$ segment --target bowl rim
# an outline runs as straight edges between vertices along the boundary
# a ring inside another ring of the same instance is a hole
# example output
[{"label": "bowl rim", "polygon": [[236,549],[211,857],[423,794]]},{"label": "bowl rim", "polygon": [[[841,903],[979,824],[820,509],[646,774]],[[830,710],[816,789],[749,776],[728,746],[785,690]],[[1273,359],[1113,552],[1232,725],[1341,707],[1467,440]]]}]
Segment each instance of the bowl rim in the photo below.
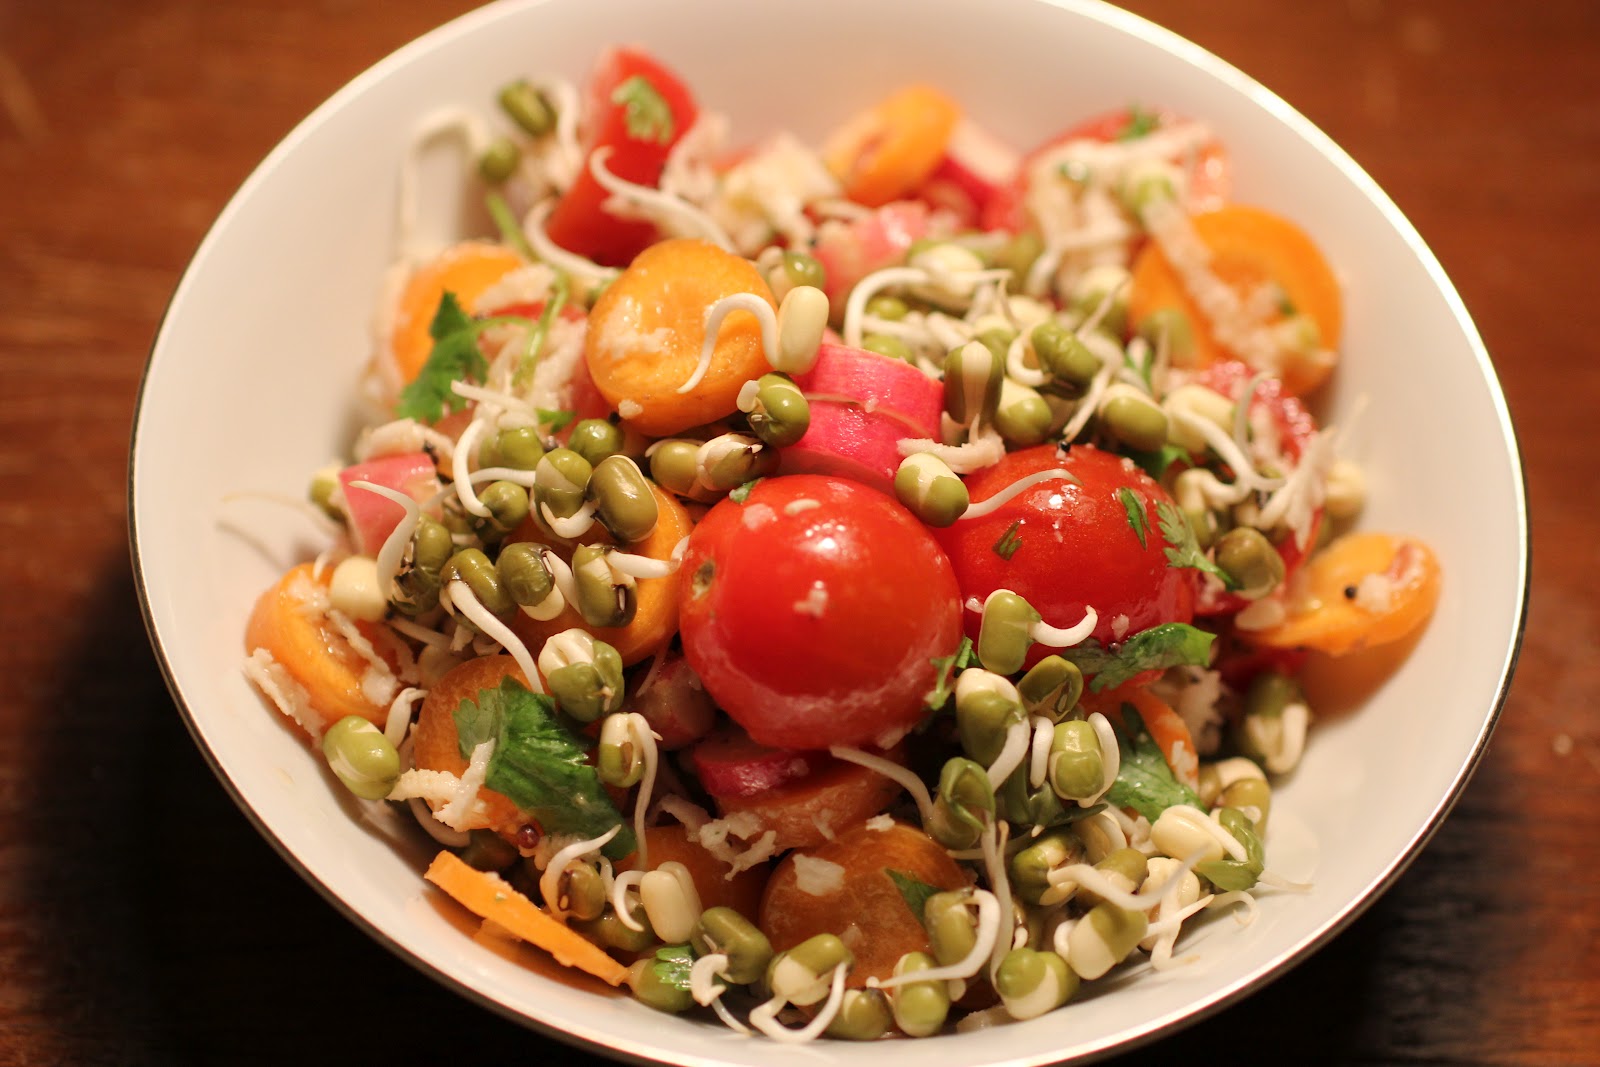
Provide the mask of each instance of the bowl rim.
[{"label": "bowl rim", "polygon": [[[1417,260],[1445,302],[1475,360],[1496,419],[1515,496],[1515,541],[1518,564],[1515,586],[1515,620],[1499,671],[1490,709],[1446,791],[1402,849],[1361,892],[1325,921],[1241,978],[1203,994],[1182,1010],[1150,1019],[1075,1053],[1069,1062],[1088,1062],[1143,1046],[1214,1015],[1304,962],[1348,927],[1393,886],[1443,824],[1482,761],[1504,708],[1526,633],[1532,566],[1528,492],[1523,460],[1509,406],[1491,358],[1465,304],[1428,244],[1390,197],[1342,147],[1270,89],[1219,56],[1155,22],[1101,0],[1031,0],[1039,4],[1063,9],[1143,39],[1222,80],[1285,123],[1337,167],[1382,214]],[[172,311],[180,303],[236,213],[277,166],[334,113],[414,59],[455,38],[548,0],[498,0],[458,15],[400,46],[352,78],[293,126],[239,184],[192,253],[162,311],[136,391],[127,463],[128,544],[140,613],[164,682],[197,748],[233,802],[278,855],[327,902],[372,939],[431,980],[509,1020],[580,1050],[639,1063],[731,1063],[712,1057],[668,1058],[613,1035],[603,1044],[521,1012],[444,971],[382,930],[318,878],[245,798],[205,738],[169,658],[154,611],[141,551],[139,461],[146,396]],[[991,1067],[1034,1067],[1054,1060],[1028,1056],[994,1061]]]}]

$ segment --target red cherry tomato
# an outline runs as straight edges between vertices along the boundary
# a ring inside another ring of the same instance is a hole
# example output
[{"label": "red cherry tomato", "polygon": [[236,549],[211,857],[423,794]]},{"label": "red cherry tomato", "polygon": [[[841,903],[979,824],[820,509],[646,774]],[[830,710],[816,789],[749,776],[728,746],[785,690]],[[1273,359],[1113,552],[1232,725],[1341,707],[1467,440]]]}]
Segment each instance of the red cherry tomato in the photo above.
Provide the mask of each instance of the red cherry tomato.
[{"label": "red cherry tomato", "polygon": [[886,745],[925,716],[924,695],[935,683],[934,658],[954,652],[962,627],[957,585],[948,560],[926,528],[891,497],[858,483],[817,475],[791,475],[757,481],[744,503],[724,499],[694,528],[681,569],[680,631],[685,655],[716,702],[760,744],[787,749],[819,749],[834,745]]},{"label": "red cherry tomato", "polygon": [[[1028,475],[1054,468],[1067,469],[1078,482],[1051,479],[1029,487],[985,517],[961,520],[937,533],[955,570],[963,598],[983,599],[1001,587],[1021,595],[1053,627],[1073,627],[1092,606],[1100,617],[1092,636],[1106,646],[1161,623],[1192,620],[1197,571],[1169,566],[1157,515],[1158,506],[1172,501],[1164,489],[1128,459],[1082,444],[1063,455],[1053,444],[1019,450],[966,479],[972,502],[979,503]],[[1143,544],[1121,494],[1128,489],[1144,519]],[[1008,560],[995,548],[1015,522],[1016,548]],[[968,611],[965,624],[968,635],[977,640],[981,615]],[[1046,646],[1034,645],[1027,662],[1032,663],[1050,652]]]},{"label": "red cherry tomato", "polygon": [[611,149],[604,166],[618,176],[636,184],[654,186],[659,179],[669,151],[697,119],[697,108],[684,82],[648,54],[637,49],[615,48],[602,55],[591,75],[587,89],[581,139],[584,149],[585,165],[546,221],[546,233],[555,244],[606,265],[623,266],[660,236],[651,222],[621,219],[601,207],[610,194],[594,178],[587,162],[597,149]]},{"label": "red cherry tomato", "polygon": [[[1259,383],[1252,398],[1252,412],[1265,412],[1276,426],[1283,452],[1289,459],[1298,461],[1317,429],[1315,420],[1299,399],[1285,392],[1280,381],[1270,378]],[[1256,371],[1243,362],[1231,360],[1209,365],[1196,376],[1196,382],[1236,401]],[[1227,592],[1214,583],[1202,583],[1195,613],[1210,616],[1235,614],[1248,605],[1249,601]],[[1285,536],[1276,546],[1285,566],[1285,580],[1294,575],[1315,545],[1323,514],[1321,508],[1315,514],[1304,547],[1292,536]]]},{"label": "red cherry tomato", "polygon": [[[1170,111],[1121,108],[1091,118],[1051,138],[1025,156],[1014,180],[994,193],[986,205],[982,218],[984,228],[1020,232],[1030,227],[1025,201],[1032,163],[1042,155],[1072,140],[1116,141],[1127,139],[1144,124],[1151,131],[1169,127],[1183,120]],[[1205,141],[1190,158],[1181,161],[1187,172],[1187,204],[1191,211],[1212,210],[1227,202],[1231,189],[1231,168],[1226,151],[1218,140]]]}]

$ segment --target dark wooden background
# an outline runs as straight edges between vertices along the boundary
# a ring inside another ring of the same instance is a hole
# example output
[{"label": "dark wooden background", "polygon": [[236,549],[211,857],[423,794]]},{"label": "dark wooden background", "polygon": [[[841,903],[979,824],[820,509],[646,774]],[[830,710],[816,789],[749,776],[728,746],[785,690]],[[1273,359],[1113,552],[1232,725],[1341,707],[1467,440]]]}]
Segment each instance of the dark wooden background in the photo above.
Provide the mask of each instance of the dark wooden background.
[{"label": "dark wooden background", "polygon": [[[148,649],[128,569],[124,471],[131,412],[146,351],[180,270],[227,197],[280,136],[329,93],[391,49],[469,6],[462,0],[0,0],[0,550],[5,562],[0,624],[0,1064],[313,1063],[581,1059],[435,986],[351,927],[260,840],[212,777],[179,721]],[[1460,289],[1494,356],[1522,437],[1535,534],[1534,595],[1520,669],[1492,748],[1454,814],[1403,879],[1347,932],[1278,983],[1128,1063],[1600,1064],[1600,737],[1594,702],[1600,694],[1600,497],[1594,488],[1600,234],[1600,5],[1591,0],[1207,0],[1134,0],[1128,6],[1196,40],[1272,87],[1350,150],[1414,221]]]}]

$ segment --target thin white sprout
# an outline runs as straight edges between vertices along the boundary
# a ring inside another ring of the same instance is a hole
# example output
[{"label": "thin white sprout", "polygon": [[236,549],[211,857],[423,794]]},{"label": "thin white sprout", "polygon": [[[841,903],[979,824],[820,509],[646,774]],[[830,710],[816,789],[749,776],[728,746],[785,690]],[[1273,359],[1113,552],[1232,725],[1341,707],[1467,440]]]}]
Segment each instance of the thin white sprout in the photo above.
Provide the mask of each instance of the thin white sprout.
[{"label": "thin white sprout", "polygon": [[873,770],[903,786],[917,805],[922,823],[927,824],[932,816],[934,808],[928,789],[919,777],[908,768],[853,747],[836,745],[830,747],[829,751],[832,756]]},{"label": "thin white sprout", "polygon": [[632,916],[627,894],[630,889],[637,891],[638,886],[647,871],[635,868],[616,875],[613,882],[610,897],[610,901],[618,919],[627,928],[635,932],[642,932],[646,927]]},{"label": "thin white sprout", "polygon": [[597,509],[593,501],[586,501],[573,515],[559,519],[551,510],[547,502],[540,501],[540,515],[550,530],[558,536],[567,539],[575,539],[583,535],[591,526]]},{"label": "thin white sprout", "polygon": [[970,504],[957,521],[985,516],[997,510],[1023,492],[1042,482],[1057,480],[1063,480],[1076,484],[1077,480],[1067,468],[1054,468],[1033,473],[1017,480],[983,501]]},{"label": "thin white sprout", "polygon": [[1098,407],[1100,400],[1115,374],[1117,366],[1108,361],[1102,363],[1101,369],[1097,371],[1084,395],[1080,400],[1072,416],[1059,435],[1062,441],[1070,442],[1082,431]]},{"label": "thin white sprout", "polygon": [[1271,377],[1266,371],[1260,371],[1248,380],[1235,403],[1232,433],[1235,442],[1241,450],[1248,449],[1250,440],[1250,416],[1255,394],[1263,382]]},{"label": "thin white sprout", "polygon": [[1072,864],[1051,870],[1046,877],[1051,886],[1060,886],[1071,883],[1098,895],[1105,901],[1125,910],[1134,911],[1145,911],[1158,904],[1165,895],[1181,883],[1182,878],[1204,859],[1205,850],[1200,849],[1184,859],[1165,880],[1153,889],[1145,887],[1136,893],[1130,892],[1111,880],[1105,872],[1087,863]]},{"label": "thin white sprout", "polygon": [[885,268],[871,273],[857,283],[847,299],[844,313],[842,334],[846,345],[859,348],[862,340],[862,320],[867,302],[880,291],[893,285],[922,283],[929,279],[928,272],[919,268],[901,266]]},{"label": "thin white sprout", "polygon": [[1043,294],[1049,287],[1049,281],[1069,253],[1096,249],[1126,241],[1135,235],[1135,231],[1119,220],[1102,222],[1049,242],[1045,249],[1030,267],[1023,285],[1023,292],[1035,296]]},{"label": "thin white sprout", "polygon": [[1248,859],[1244,846],[1215,819],[1192,805],[1171,805],[1161,813],[1163,818],[1169,814],[1176,820],[1192,828],[1204,831],[1233,859],[1242,862]]},{"label": "thin white sprout", "polygon": [[689,989],[695,1001],[702,1006],[707,1006],[722,996],[725,987],[716,983],[715,979],[722,976],[730,958],[724,953],[713,951],[695,960],[690,970]]},{"label": "thin white sprout", "polygon": [[748,1035],[752,1032],[749,1027],[737,1019],[727,1007],[719,996],[711,1002],[711,1007],[725,1025],[741,1035]]},{"label": "thin white sprout", "polygon": [[537,471],[505,467],[485,467],[472,472],[469,479],[475,484],[496,481],[509,481],[527,488],[536,485]]},{"label": "thin white sprout", "polygon": [[480,157],[492,139],[488,126],[479,116],[463,109],[441,109],[425,116],[419,124],[403,161],[400,176],[397,225],[401,257],[407,261],[423,258],[423,253],[414,246],[417,215],[417,194],[419,161],[422,151],[435,138],[448,134],[456,134],[463,138],[472,157]]},{"label": "thin white sprout", "polygon": [[534,693],[544,692],[535,663],[528,649],[519,637],[479,602],[466,582],[454,578],[444,588],[449,602],[480,630],[486,636],[499,643],[513,658]]},{"label": "thin white sprout", "polygon": [[629,730],[629,740],[638,748],[644,767],[644,772],[635,800],[633,824],[636,838],[639,870],[649,870],[647,837],[644,831],[650,799],[653,791],[659,763],[658,738],[643,715],[630,711],[626,720]]},{"label": "thin white sprout", "polygon": [[[998,907],[1004,908],[998,919],[1015,926],[1018,916],[1010,888],[1005,843],[1009,836],[1010,824],[1003,820],[986,819],[987,824],[980,838],[984,864]],[[991,950],[989,964],[989,976],[992,981],[1005,955],[1005,947],[999,936],[997,921],[994,943]]]},{"label": "thin white sprout", "polygon": [[1208,910],[1218,909],[1235,904],[1244,906],[1233,914],[1240,926],[1250,925],[1256,918],[1258,911],[1258,905],[1253,895],[1246,891],[1239,890],[1214,896],[1208,905]]},{"label": "thin white sprout", "polygon": [[426,697],[428,690],[412,687],[408,687],[401,690],[391,702],[385,722],[384,733],[387,739],[397,746],[404,741],[416,701]]},{"label": "thin white sprout", "polygon": [[530,419],[537,421],[537,408],[523,399],[508,393],[479,386],[460,380],[453,380],[450,384],[452,392],[463,398],[525,416]]},{"label": "thin white sprout", "polygon": [[595,150],[590,156],[588,165],[591,175],[610,194],[603,206],[604,210],[620,218],[639,218],[654,222],[662,229],[681,236],[702,238],[728,252],[735,250],[732,240],[711,216],[682,198],[655,188],[633,183],[617,175],[608,168],[606,161],[613,151],[609,145]]},{"label": "thin white sprout", "polygon": [[1054,724],[1048,717],[1035,714],[1032,718],[1033,732],[1030,759],[1029,781],[1031,789],[1038,789],[1043,785],[1050,768],[1050,751],[1054,736]]},{"label": "thin white sprout", "polygon": [[1259,473],[1249,459],[1237,445],[1230,433],[1204,417],[1177,407],[1170,414],[1186,429],[1201,437],[1234,472],[1236,483],[1255,489],[1270,490],[1276,489],[1284,484],[1283,479],[1265,477]]},{"label": "thin white sprout", "polygon": [[[1153,968],[1159,971],[1167,968],[1171,962],[1172,953],[1181,930],[1183,922],[1208,906],[1213,897],[1207,895],[1169,915],[1165,914],[1147,926],[1147,935],[1156,937],[1150,952],[1150,961]],[[1167,912],[1172,898],[1164,898],[1160,906],[1161,913]]]},{"label": "thin white sprout", "polygon": [[1271,887],[1291,892],[1310,892],[1314,887],[1314,883],[1294,881],[1276,875],[1269,871],[1263,871],[1258,877],[1258,882]]},{"label": "thin white sprout", "polygon": [[[452,458],[452,474],[456,493],[463,507],[468,513],[480,517],[487,517],[491,514],[487,506],[483,504],[472,487],[468,463],[477,443],[478,438],[487,424],[485,419],[474,418],[460,436],[457,448]],[[480,407],[478,412],[482,413],[485,409]]]},{"label": "thin white sprout", "polygon": [[722,324],[728,315],[735,311],[745,311],[756,317],[760,326],[765,356],[770,364],[779,350],[777,317],[771,305],[756,293],[740,292],[721,298],[707,309],[704,336],[697,364],[689,378],[675,390],[680,394],[687,394],[698,386],[710,368]]},{"label": "thin white sprout", "polygon": [[1115,731],[1105,715],[1098,711],[1091,713],[1087,720],[1093,729],[1100,744],[1103,769],[1102,785],[1099,791],[1092,797],[1080,802],[1081,806],[1088,807],[1099,801],[1115,782],[1120,769],[1120,748]]},{"label": "thin white sprout", "polygon": [[561,904],[559,888],[561,879],[571,862],[590,852],[599,850],[611,841],[623,827],[620,822],[605,833],[595,838],[575,841],[560,849],[548,860],[546,868],[540,877],[539,888],[542,896],[552,917],[564,923],[568,912]]},{"label": "thin white sprout", "polygon": [[661,560],[642,555],[618,552],[610,552],[606,557],[608,564],[616,571],[637,579],[663,578],[675,573],[679,568],[681,561],[673,559]]},{"label": "thin white sprout", "polygon": [[987,775],[991,788],[997,791],[1021,763],[1028,753],[1031,731],[1029,725],[1026,721],[1013,722],[1008,728],[1005,741],[1001,750],[987,770]]},{"label": "thin white sprout", "polygon": [[972,900],[979,910],[974,945],[965,957],[953,964],[897,975],[882,979],[867,978],[867,987],[887,989],[915,982],[956,980],[970,978],[981,970],[994,951],[1002,919],[1000,903],[993,892],[975,888],[972,892]]},{"label": "thin white sprout", "polygon": [[562,189],[570,188],[582,164],[583,152],[577,136],[578,114],[580,110],[577,91],[573,84],[564,79],[547,77],[530,80],[530,85],[543,94],[552,98],[557,123],[553,132],[555,145],[554,159],[546,161],[546,169],[553,184]]},{"label": "thin white sprout", "polygon": [[1029,367],[1025,361],[1027,346],[1026,334],[1020,333],[1012,339],[1008,347],[1006,357],[1006,374],[1018,384],[1034,388],[1048,384],[1051,379],[1049,374],[1037,367]]},{"label": "thin white sprout", "polygon": [[540,260],[559,270],[580,278],[593,278],[602,283],[618,277],[620,270],[603,266],[560,247],[551,240],[545,230],[544,224],[555,203],[554,199],[546,199],[530,209],[523,223],[523,230],[529,244]]},{"label": "thin white sprout", "polygon": [[395,589],[394,583],[405,548],[409,543],[420,521],[421,513],[420,505],[408,495],[397,490],[368,481],[352,481],[351,487],[371,492],[401,506],[406,513],[385,540],[377,555],[376,564],[378,586],[386,601],[393,598]]},{"label": "thin white sprout", "polygon": [[749,1023],[768,1037],[783,1043],[806,1043],[821,1035],[832,1022],[841,1005],[845,989],[846,969],[836,965],[828,997],[819,1013],[803,1028],[791,1029],[776,1021],[776,1015],[788,1001],[782,996],[775,997],[750,1010]]}]

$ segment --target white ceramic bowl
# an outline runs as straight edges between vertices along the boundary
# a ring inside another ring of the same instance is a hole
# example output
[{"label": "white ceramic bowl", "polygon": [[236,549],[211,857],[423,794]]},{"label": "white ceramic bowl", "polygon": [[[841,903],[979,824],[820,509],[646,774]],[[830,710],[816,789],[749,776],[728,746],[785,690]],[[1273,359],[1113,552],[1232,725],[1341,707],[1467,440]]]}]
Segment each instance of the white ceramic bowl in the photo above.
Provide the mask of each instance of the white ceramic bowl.
[{"label": "white ceramic bowl", "polygon": [[[1528,544],[1519,463],[1503,400],[1478,336],[1439,265],[1394,206],[1342,151],[1272,94],[1204,51],[1123,12],[1084,0],[923,0],[914,16],[893,0],[677,0],[533,0],[489,5],[415,42],[368,71],[313,114],[270,155],[224,211],[183,278],[156,343],[140,400],[131,473],[131,527],[148,624],[184,717],[223,781],[283,856],[356,922],[446,983],[508,1014],[618,1054],[678,1063],[783,1065],[816,1062],[820,1051],[741,1039],[719,1026],[669,1019],[622,997],[564,983],[480,948],[418,877],[430,851],[404,819],[353,801],[241,677],[242,631],[251,602],[287,566],[320,548],[317,531],[288,509],[230,495],[242,490],[300,496],[311,471],[343,453],[351,437],[350,394],[367,354],[374,297],[395,245],[396,174],[417,118],[442,104],[488,111],[496,87],[514,76],[548,70],[580,79],[594,53],[619,35],[647,45],[685,75],[704,105],[730,113],[736,131],[752,136],[782,125],[814,139],[863,104],[912,78],[936,80],[998,134],[1024,147],[1077,118],[1134,101],[1168,104],[1214,124],[1236,159],[1238,196],[1299,220],[1321,245],[1346,284],[1348,334],[1326,412],[1337,420],[1361,394],[1371,399],[1355,447],[1371,478],[1366,527],[1419,534],[1435,547],[1446,570],[1442,602],[1416,653],[1366,709],[1317,730],[1305,761],[1276,801],[1268,856],[1283,874],[1316,882],[1307,894],[1266,894],[1253,926],[1214,920],[1200,935],[1201,963],[1163,973],[1119,978],[1090,1001],[999,1032],[940,1037],[917,1046],[920,1065],[1037,1064],[1103,1052],[1189,1021],[1247,991],[1333,935],[1397,875],[1441,820],[1485,746],[1514,662],[1524,603]],[[881,1048],[831,1044],[828,1061],[867,1064]]]}]

